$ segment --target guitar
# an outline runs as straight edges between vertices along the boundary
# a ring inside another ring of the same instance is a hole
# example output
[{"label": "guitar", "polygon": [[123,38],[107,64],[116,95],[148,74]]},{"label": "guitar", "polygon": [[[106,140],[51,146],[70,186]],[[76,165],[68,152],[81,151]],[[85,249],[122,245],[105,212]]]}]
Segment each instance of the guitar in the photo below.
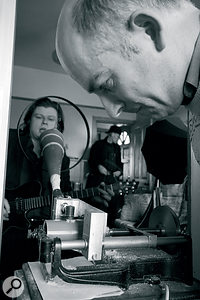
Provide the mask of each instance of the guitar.
[{"label": "guitar", "polygon": [[[10,190],[6,190],[5,196],[8,200],[10,205],[10,218],[18,216],[23,215],[27,221],[30,221],[28,214],[32,210],[44,207],[51,207],[52,201],[52,196],[48,195],[49,196],[41,196],[42,188],[40,182],[36,181],[24,184],[16,189]],[[112,184],[106,185],[100,189],[108,190],[108,189],[112,190],[115,194],[124,195],[130,193],[134,193],[135,189],[138,184],[135,180],[131,181],[127,181],[123,182],[119,181]],[[64,192],[64,197],[78,198],[82,199],[102,195],[98,187],[95,187],[76,191]],[[28,195],[31,195],[35,197],[28,198]]]}]

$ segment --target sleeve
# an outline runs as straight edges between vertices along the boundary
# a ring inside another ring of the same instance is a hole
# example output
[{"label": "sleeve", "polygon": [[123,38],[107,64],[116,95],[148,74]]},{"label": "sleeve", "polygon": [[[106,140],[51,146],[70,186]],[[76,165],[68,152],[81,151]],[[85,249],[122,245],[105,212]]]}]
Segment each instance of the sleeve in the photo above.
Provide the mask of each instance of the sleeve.
[{"label": "sleeve", "polygon": [[70,160],[68,156],[65,154],[63,158],[61,172],[61,191],[63,192],[67,192],[71,191],[72,187],[71,189],[70,175],[70,171],[69,168],[70,164]]},{"label": "sleeve", "polygon": [[94,143],[91,148],[90,153],[89,159],[88,162],[90,170],[90,171],[93,170],[97,170],[97,166],[100,164],[101,164],[101,145],[98,141]]}]

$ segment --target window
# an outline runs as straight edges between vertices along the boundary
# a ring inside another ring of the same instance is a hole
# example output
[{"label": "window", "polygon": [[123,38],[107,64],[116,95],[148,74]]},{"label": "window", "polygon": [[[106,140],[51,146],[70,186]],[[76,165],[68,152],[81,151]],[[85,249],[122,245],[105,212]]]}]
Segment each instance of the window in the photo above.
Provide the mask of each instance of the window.
[{"label": "window", "polygon": [[130,144],[130,138],[128,133],[126,132],[128,131],[123,131],[120,136],[119,140],[118,141],[118,145],[123,146],[121,145],[126,145]]}]

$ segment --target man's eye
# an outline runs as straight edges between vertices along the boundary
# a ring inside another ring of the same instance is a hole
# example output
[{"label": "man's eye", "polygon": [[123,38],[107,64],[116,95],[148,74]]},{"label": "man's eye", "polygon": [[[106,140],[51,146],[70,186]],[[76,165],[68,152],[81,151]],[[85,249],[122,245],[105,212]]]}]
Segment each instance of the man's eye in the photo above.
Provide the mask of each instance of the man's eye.
[{"label": "man's eye", "polygon": [[111,78],[110,78],[100,86],[100,90],[105,91],[111,91],[113,89],[114,85],[114,80]]},{"label": "man's eye", "polygon": [[35,115],[35,118],[40,119],[43,117],[40,115]]},{"label": "man's eye", "polygon": [[55,118],[51,117],[49,117],[48,120],[51,121],[55,121]]}]

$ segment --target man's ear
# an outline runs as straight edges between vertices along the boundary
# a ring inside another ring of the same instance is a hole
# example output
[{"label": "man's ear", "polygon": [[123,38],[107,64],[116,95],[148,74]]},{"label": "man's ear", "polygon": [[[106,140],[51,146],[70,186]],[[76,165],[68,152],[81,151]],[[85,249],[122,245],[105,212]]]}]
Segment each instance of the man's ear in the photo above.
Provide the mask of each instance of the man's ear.
[{"label": "man's ear", "polygon": [[161,24],[156,14],[149,10],[137,10],[131,14],[129,18],[128,25],[129,23],[129,30],[136,31],[141,30],[139,31],[144,30],[146,34],[150,36],[157,50],[158,51],[162,51],[165,47],[165,43],[163,37],[162,25]]}]

